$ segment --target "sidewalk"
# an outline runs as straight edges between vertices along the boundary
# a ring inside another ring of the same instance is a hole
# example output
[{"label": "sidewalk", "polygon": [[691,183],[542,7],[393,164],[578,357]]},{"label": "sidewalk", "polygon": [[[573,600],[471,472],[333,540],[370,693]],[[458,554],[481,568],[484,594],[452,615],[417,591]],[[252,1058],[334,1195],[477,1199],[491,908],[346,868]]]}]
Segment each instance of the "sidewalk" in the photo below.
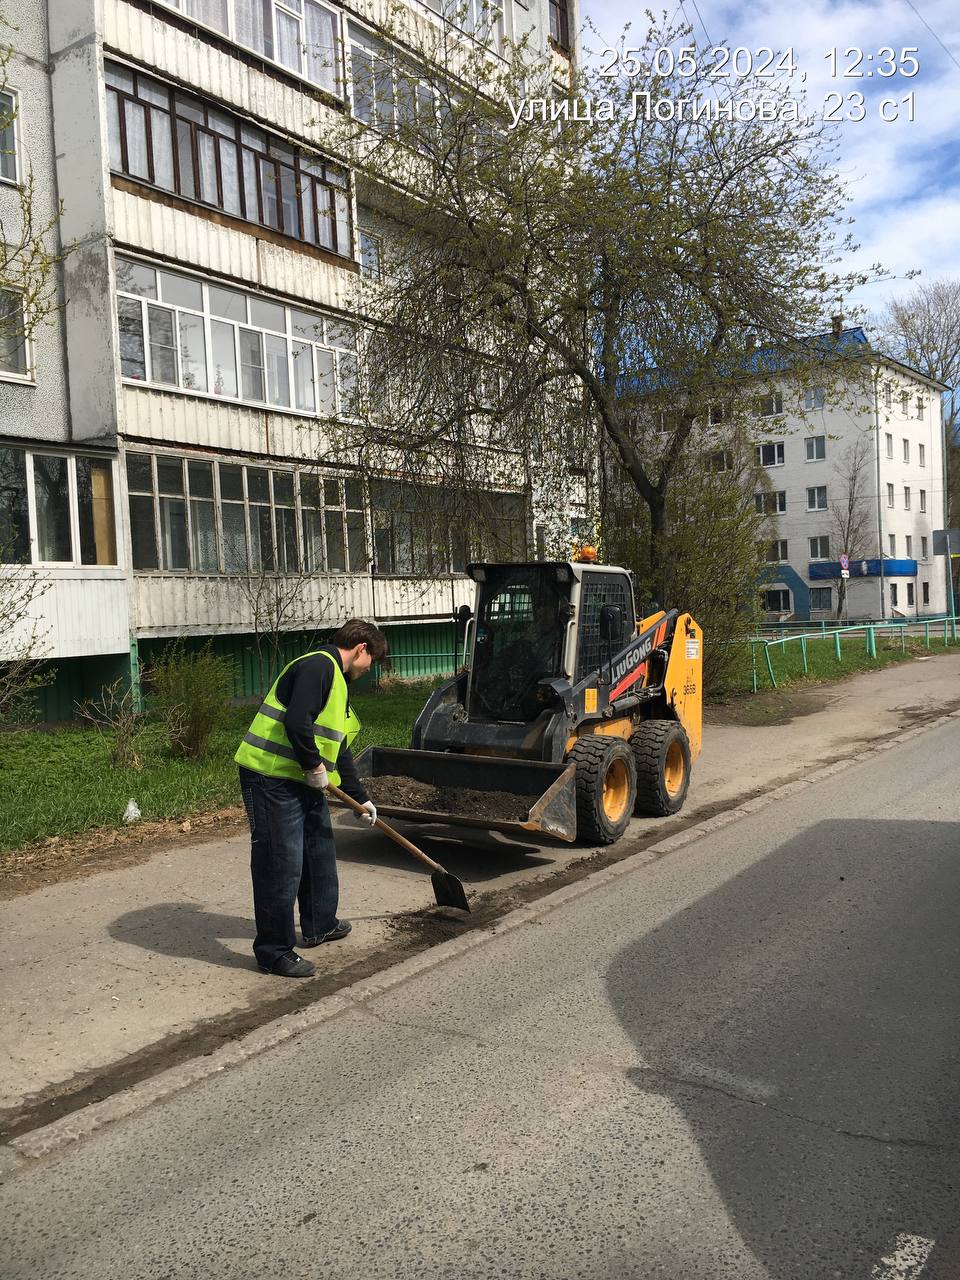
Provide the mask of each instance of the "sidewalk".
[{"label": "sidewalk", "polygon": [[[18,1111],[67,1094],[103,1095],[185,1053],[201,1053],[244,1028],[330,991],[338,975],[352,981],[402,954],[410,936],[392,925],[398,915],[430,908],[434,902],[428,874],[379,834],[362,831],[345,816],[337,819],[342,881],[341,914],[355,923],[349,938],[308,953],[318,962],[318,978],[297,983],[266,977],[255,968],[250,948],[253,933],[246,836],[158,850],[144,862],[57,884],[0,903],[0,961],[4,976],[0,1013],[5,1032],[0,1058],[0,1122],[9,1127]],[[635,820],[617,852],[691,818],[797,776],[814,764],[837,760],[864,744],[960,705],[960,654],[950,653],[789,695],[796,712],[788,722],[755,726],[708,722],[687,805],[678,819]],[[520,883],[554,878],[589,852],[578,846],[521,845],[506,838],[448,829],[424,842],[476,895],[491,890],[506,898]],[[710,720],[733,718],[721,708]],[[36,1125],[51,1117],[37,1109]]]}]

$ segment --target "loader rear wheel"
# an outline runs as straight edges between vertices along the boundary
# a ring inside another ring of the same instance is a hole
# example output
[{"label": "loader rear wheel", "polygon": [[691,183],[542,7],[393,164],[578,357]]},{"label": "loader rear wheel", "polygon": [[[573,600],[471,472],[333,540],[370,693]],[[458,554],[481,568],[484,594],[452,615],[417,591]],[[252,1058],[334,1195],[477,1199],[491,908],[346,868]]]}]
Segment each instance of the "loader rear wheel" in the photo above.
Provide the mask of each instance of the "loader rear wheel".
[{"label": "loader rear wheel", "polygon": [[635,812],[639,815],[665,816],[676,813],[683,807],[689,785],[691,762],[689,743],[683,728],[673,720],[647,720],[628,740],[636,762],[637,783]]},{"label": "loader rear wheel", "polygon": [[576,764],[577,837],[580,841],[604,845],[611,844],[622,835],[634,810],[636,790],[636,769],[634,756],[627,743],[620,739],[595,735],[584,735],[577,740],[566,758]]}]

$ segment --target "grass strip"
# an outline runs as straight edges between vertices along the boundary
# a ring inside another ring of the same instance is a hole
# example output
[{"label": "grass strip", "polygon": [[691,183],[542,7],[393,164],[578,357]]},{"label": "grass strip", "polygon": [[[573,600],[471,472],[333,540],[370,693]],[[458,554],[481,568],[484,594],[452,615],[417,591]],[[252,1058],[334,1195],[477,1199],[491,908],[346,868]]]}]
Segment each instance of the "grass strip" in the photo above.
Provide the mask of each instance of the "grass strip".
[{"label": "grass strip", "polygon": [[[253,706],[231,708],[228,724],[214,735],[209,754],[201,760],[178,759],[167,750],[160,725],[148,723],[139,744],[144,764],[140,770],[116,768],[110,761],[111,740],[93,729],[71,725],[42,728],[25,727],[5,732],[0,739],[0,851],[13,849],[46,837],[75,835],[97,827],[119,827],[129,799],[135,799],[144,820],[184,819],[197,814],[241,803],[233,754],[253,715]],[[371,745],[408,746],[413,722],[434,682],[418,682],[359,691],[352,700],[363,725],[355,750]]]}]

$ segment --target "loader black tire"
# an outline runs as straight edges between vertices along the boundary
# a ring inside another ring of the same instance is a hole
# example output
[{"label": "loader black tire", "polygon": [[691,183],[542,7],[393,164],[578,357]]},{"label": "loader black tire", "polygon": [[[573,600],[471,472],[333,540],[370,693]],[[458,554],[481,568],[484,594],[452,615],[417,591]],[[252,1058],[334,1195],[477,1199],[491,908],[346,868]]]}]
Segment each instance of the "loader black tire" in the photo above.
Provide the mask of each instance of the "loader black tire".
[{"label": "loader black tire", "polygon": [[683,728],[674,720],[654,719],[645,722],[629,739],[636,765],[637,782],[635,811],[638,815],[665,816],[677,813],[683,806],[689,786],[691,763],[689,742]]},{"label": "loader black tire", "polygon": [[636,787],[636,769],[633,751],[623,739],[597,735],[584,735],[578,739],[566,758],[576,764],[577,841],[608,846],[623,834],[634,810]]}]

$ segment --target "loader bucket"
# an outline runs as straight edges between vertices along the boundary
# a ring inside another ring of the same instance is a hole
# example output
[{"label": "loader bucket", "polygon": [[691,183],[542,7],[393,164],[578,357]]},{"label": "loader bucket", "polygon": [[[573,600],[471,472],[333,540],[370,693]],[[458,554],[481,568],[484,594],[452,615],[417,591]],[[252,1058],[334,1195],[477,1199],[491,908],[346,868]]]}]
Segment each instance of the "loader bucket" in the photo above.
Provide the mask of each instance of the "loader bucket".
[{"label": "loader bucket", "polygon": [[[355,762],[359,779],[368,784],[379,814],[424,824],[447,824],[498,830],[517,835],[544,834],[570,842],[576,839],[575,765],[382,747],[369,747],[357,755]],[[392,779],[387,786],[398,795],[411,791],[410,801],[404,803],[378,798],[375,779]],[[487,806],[482,792],[491,799]]]}]

